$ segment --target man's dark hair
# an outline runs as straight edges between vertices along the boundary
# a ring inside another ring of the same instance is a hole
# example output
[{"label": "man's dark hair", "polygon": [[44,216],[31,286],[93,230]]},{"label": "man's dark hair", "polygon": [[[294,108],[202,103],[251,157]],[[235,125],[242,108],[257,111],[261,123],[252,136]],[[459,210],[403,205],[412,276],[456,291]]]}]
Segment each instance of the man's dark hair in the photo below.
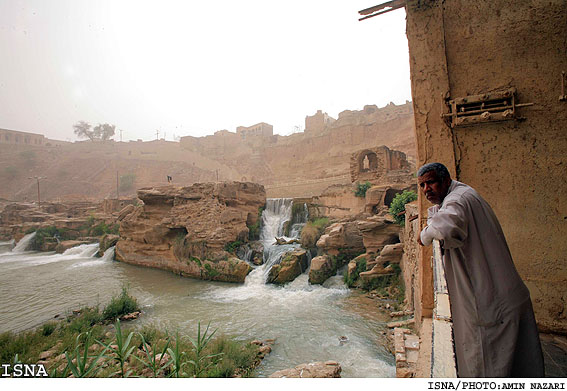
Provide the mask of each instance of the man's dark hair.
[{"label": "man's dark hair", "polygon": [[450,174],[448,170],[444,165],[440,163],[435,162],[433,163],[429,163],[424,165],[418,170],[417,175],[419,177],[424,175],[428,172],[434,171],[439,179],[443,180],[446,178],[450,178]]}]

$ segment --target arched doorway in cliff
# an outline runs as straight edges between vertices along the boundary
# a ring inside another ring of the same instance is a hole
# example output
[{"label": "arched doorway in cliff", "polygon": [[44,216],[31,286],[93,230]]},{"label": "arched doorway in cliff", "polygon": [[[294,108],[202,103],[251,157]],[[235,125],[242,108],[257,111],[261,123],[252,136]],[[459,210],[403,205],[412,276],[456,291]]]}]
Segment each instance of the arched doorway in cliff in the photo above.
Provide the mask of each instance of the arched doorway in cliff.
[{"label": "arched doorway in cliff", "polygon": [[396,195],[403,192],[403,190],[396,189],[392,189],[392,188],[387,190],[384,196],[384,205],[390,207],[391,202],[392,202]]},{"label": "arched doorway in cliff", "polygon": [[359,156],[358,164],[359,172],[361,173],[366,172],[373,171],[377,170],[378,166],[378,161],[376,153],[371,151],[367,151]]}]

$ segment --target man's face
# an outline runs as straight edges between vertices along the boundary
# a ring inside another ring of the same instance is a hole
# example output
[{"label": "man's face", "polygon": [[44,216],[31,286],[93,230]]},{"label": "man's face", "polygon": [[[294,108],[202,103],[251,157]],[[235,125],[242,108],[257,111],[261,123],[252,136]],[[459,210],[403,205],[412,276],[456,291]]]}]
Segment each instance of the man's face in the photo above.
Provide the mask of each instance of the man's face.
[{"label": "man's face", "polygon": [[434,204],[441,204],[443,200],[447,194],[451,182],[451,178],[445,178],[442,180],[438,177],[437,173],[433,171],[429,171],[422,176],[418,177],[418,185],[422,190],[427,200]]}]

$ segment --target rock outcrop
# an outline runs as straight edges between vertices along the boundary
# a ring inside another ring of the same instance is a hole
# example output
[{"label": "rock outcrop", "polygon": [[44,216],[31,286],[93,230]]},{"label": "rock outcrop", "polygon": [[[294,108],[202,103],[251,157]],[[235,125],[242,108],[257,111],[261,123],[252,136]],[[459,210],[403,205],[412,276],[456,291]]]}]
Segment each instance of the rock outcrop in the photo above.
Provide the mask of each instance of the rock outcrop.
[{"label": "rock outcrop", "polygon": [[367,263],[367,266],[371,271],[375,269],[378,270],[382,270],[386,267],[393,264],[400,264],[403,255],[404,247],[403,243],[393,244],[384,246],[379,256],[377,256],[374,260]]},{"label": "rock outcrop", "polygon": [[156,188],[145,188],[138,190],[138,198],[144,203],[122,218],[120,230],[120,238],[115,248],[116,259],[128,263],[168,270],[186,276],[202,279],[235,282],[242,282],[251,268],[248,264],[224,250],[225,246],[236,241],[248,242],[249,226],[256,224],[258,217],[258,209],[265,204],[265,191],[262,185],[246,182],[226,182],[224,183],[201,183],[186,187],[178,187],[168,186]]},{"label": "rock outcrop", "polygon": [[275,265],[270,269],[267,281],[268,283],[283,284],[292,281],[306,270],[308,262],[307,257],[307,251],[300,249],[298,249],[284,254],[280,263]]},{"label": "rock outcrop", "polygon": [[340,364],[334,361],[328,361],[324,362],[318,362],[299,365],[293,368],[278,371],[269,376],[271,378],[340,378],[340,374],[342,370]]},{"label": "rock outcrop", "polygon": [[364,252],[363,238],[356,222],[339,222],[333,224],[326,228],[325,232],[319,239],[316,244],[318,248],[323,250],[327,254],[331,255],[348,254],[354,254]]},{"label": "rock outcrop", "polygon": [[327,279],[336,274],[337,270],[337,262],[332,258],[326,255],[321,256],[317,256],[311,260],[311,266],[309,272],[309,283],[314,284],[323,284]]},{"label": "rock outcrop", "polygon": [[376,253],[381,250],[385,245],[399,242],[400,227],[388,213],[382,213],[382,214],[369,217],[367,219],[357,222],[358,228],[362,235],[362,239],[364,247],[368,253]]},{"label": "rock outcrop", "polygon": [[[65,230],[68,239],[75,239],[81,236],[88,235],[89,228],[96,223],[103,222],[110,224],[114,221],[100,211],[100,203],[87,202],[54,203],[42,202],[41,208],[34,204],[26,203],[13,203],[6,205],[0,214],[0,240],[21,239],[26,232],[40,228],[50,227],[54,227]],[[48,251],[53,251],[57,243],[55,243],[55,246],[51,246]]]}]

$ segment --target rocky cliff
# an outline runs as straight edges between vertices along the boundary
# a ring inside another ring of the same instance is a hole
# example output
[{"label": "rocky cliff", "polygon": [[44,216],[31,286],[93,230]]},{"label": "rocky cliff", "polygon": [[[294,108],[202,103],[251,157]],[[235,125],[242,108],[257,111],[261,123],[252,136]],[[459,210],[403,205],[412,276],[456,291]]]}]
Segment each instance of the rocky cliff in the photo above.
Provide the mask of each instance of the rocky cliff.
[{"label": "rocky cliff", "polygon": [[116,246],[116,259],[128,263],[168,270],[186,276],[219,281],[242,282],[251,269],[249,265],[232,254],[224,250],[226,245],[237,241],[248,242],[249,228],[257,225],[259,208],[265,204],[265,191],[262,185],[246,182],[223,182],[219,183],[201,183],[186,187],[169,186],[153,188],[138,189],[138,198],[144,202],[121,220],[120,239]]}]

